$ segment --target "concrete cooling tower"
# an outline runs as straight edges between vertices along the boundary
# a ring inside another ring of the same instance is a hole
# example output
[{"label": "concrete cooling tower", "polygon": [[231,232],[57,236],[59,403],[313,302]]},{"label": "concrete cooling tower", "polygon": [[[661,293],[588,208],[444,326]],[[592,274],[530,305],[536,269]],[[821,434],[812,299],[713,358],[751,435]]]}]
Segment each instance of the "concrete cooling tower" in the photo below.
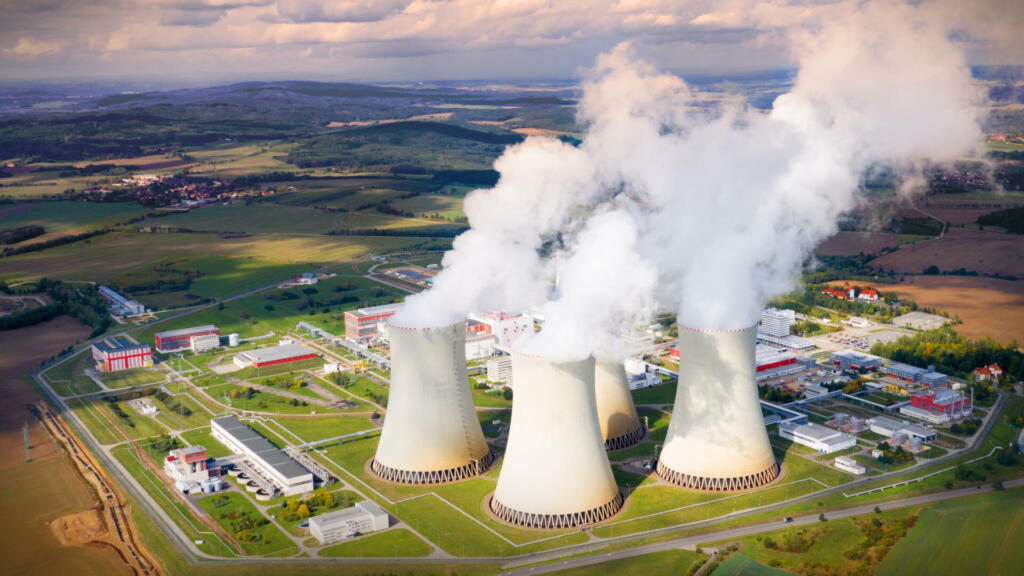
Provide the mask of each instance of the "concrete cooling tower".
[{"label": "concrete cooling tower", "polygon": [[387,410],[378,448],[370,467],[377,476],[392,482],[414,484],[430,484],[457,481],[483,473],[493,463],[493,455],[485,441],[471,398],[466,371],[465,352],[465,321],[448,326],[424,328],[412,328],[389,324],[392,375]]},{"label": "concrete cooling tower", "polygon": [[622,506],[622,497],[615,482],[604,447],[597,418],[594,381],[595,363],[593,359],[565,362],[552,362],[538,356],[512,353],[512,370],[515,389],[508,441],[500,476],[489,506],[494,515],[506,522],[524,527],[560,529],[596,523],[611,517]]},{"label": "concrete cooling tower", "polygon": [[740,330],[698,330],[680,326],[678,346],[680,352],[679,381],[670,425],[657,467],[658,474],[666,480],[685,488],[713,491],[733,491],[749,489],[768,483],[778,476],[779,468],[770,445],[761,410],[756,386],[755,365],[756,326]]},{"label": "concrete cooling tower", "polygon": [[633,403],[624,366],[622,363],[609,360],[597,360],[595,368],[595,388],[597,412],[603,441],[607,450],[616,450],[632,446],[641,440],[645,434],[645,427],[640,421]]}]

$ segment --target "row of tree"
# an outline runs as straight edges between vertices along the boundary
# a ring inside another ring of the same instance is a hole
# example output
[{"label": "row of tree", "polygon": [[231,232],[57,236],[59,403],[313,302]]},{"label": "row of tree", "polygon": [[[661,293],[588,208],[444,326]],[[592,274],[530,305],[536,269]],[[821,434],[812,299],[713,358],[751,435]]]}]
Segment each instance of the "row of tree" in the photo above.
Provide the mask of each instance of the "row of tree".
[{"label": "row of tree", "polygon": [[1017,343],[1013,342],[1008,346],[1003,346],[989,338],[973,341],[958,334],[952,328],[944,327],[939,329],[917,333],[889,343],[877,343],[871,348],[871,353],[904,363],[922,367],[930,365],[934,365],[938,371],[964,378],[971,374],[976,367],[998,363],[1003,369],[1005,377],[1018,381],[1024,379],[1024,355],[1017,350]]}]

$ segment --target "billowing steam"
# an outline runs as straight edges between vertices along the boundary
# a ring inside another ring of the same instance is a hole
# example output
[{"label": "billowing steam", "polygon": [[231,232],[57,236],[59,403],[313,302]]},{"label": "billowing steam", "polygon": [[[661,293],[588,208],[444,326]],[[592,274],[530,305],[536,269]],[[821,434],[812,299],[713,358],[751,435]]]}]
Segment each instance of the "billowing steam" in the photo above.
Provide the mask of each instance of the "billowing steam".
[{"label": "billowing steam", "polygon": [[[800,69],[791,92],[778,97],[768,114],[740,106],[724,106],[712,113],[701,111],[682,80],[633,59],[628,45],[601,56],[584,88],[579,114],[589,133],[579,148],[536,137],[512,148],[495,164],[502,177],[495,189],[476,191],[467,198],[466,209],[472,229],[457,239],[432,290],[409,299],[399,322],[429,323],[459,316],[473,309],[542,309],[546,327],[527,348],[573,357],[599,352],[623,326],[650,313],[655,300],[678,311],[680,323],[695,327],[725,329],[754,325],[765,299],[795,288],[800,266],[815,245],[836,231],[837,217],[857,204],[860,179],[866,170],[881,165],[911,171],[924,160],[946,161],[971,151],[981,140],[982,97],[973,84],[965,59],[936,10],[884,0],[855,4],[792,36]],[[538,256],[538,248],[562,231],[569,258],[561,269],[559,292],[552,292],[548,262]]]}]

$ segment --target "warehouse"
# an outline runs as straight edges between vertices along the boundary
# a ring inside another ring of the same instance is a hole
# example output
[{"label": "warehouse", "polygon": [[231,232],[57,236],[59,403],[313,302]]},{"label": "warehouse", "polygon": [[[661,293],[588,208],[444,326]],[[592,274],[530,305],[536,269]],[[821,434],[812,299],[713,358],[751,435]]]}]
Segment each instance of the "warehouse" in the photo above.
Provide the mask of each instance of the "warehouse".
[{"label": "warehouse", "polygon": [[935,430],[916,424],[901,422],[894,419],[881,416],[877,416],[868,421],[870,427],[870,431],[888,438],[900,435],[913,439],[917,439],[924,442],[935,440],[937,436]]},{"label": "warehouse", "polygon": [[220,335],[219,329],[214,325],[201,326],[168,331],[160,332],[155,335],[155,346],[157,351],[163,353],[174,352],[186,350],[190,350],[192,346],[191,337],[196,336]]},{"label": "warehouse", "polygon": [[317,354],[315,350],[300,344],[286,344],[238,353],[234,358],[234,363],[241,368],[252,367],[262,367],[287,363],[316,358]]},{"label": "warehouse", "polygon": [[345,312],[345,336],[350,340],[362,343],[370,342],[377,338],[383,321],[394,314],[401,305],[396,303],[358,309]]},{"label": "warehouse", "polygon": [[387,512],[378,505],[370,501],[362,501],[349,508],[312,517],[309,520],[310,534],[316,538],[322,545],[330,544],[358,534],[365,534],[386,529],[389,525],[389,517]]},{"label": "warehouse", "polygon": [[835,452],[856,446],[856,437],[815,423],[802,424],[790,423],[779,423],[778,432],[779,436],[827,454]]},{"label": "warehouse", "polygon": [[110,303],[111,313],[118,316],[132,315],[145,313],[145,306],[137,301],[127,299],[107,286],[100,286],[97,291]]},{"label": "warehouse", "polygon": [[115,336],[96,342],[92,346],[92,354],[99,370],[103,372],[114,372],[129,369],[153,366],[152,349],[147,345],[138,344],[122,336]]},{"label": "warehouse", "polygon": [[296,462],[283,451],[277,448],[262,436],[233,416],[227,416],[211,419],[211,435],[221,442],[233,452],[246,457],[256,472],[264,477],[286,496],[312,491],[314,487],[313,474]]}]

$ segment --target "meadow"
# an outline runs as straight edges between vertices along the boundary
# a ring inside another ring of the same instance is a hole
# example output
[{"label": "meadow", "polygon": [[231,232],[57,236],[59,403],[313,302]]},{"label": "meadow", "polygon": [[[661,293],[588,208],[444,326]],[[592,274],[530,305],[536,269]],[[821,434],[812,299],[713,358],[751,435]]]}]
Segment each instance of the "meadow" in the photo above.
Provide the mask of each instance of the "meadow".
[{"label": "meadow", "polygon": [[58,201],[54,202],[36,202],[0,205],[0,229],[8,229],[31,225],[42,226],[46,233],[14,245],[21,246],[51,240],[62,236],[90,231],[120,224],[129,219],[146,214],[150,210],[135,203],[104,203]]},{"label": "meadow", "polygon": [[355,540],[326,547],[318,552],[318,557],[413,557],[426,556],[432,551],[432,547],[408,530],[398,528],[379,533],[368,535]]}]

